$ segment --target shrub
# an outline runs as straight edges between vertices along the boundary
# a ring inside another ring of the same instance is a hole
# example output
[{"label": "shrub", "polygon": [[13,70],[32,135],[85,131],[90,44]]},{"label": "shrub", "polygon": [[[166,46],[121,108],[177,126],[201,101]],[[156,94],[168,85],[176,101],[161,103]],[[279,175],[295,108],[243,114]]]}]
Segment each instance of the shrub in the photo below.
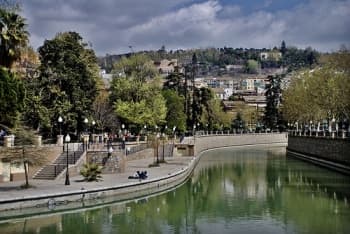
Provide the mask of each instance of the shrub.
[{"label": "shrub", "polygon": [[102,176],[101,177],[102,169],[103,167],[98,165],[95,163],[87,163],[85,164],[84,164],[82,169],[81,169],[80,173],[84,178],[84,180],[89,182],[92,181],[97,181],[101,180]]}]

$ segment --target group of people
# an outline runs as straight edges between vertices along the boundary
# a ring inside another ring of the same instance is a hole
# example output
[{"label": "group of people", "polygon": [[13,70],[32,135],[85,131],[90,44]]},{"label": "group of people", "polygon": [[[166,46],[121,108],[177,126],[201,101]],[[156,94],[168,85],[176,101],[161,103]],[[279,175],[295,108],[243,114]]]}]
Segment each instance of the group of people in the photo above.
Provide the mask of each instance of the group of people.
[{"label": "group of people", "polygon": [[127,177],[130,179],[141,179],[139,180],[143,179],[146,179],[148,177],[147,172],[148,171],[143,171],[139,172],[141,171],[136,171],[136,173],[132,176]]}]

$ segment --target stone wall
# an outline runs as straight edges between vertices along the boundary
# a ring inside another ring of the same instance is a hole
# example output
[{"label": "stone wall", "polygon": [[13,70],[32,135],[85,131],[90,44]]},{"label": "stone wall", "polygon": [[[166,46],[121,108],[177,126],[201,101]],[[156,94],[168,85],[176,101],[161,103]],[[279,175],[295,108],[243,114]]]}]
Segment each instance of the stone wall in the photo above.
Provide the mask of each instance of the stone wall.
[{"label": "stone wall", "polygon": [[[24,169],[22,166],[20,171],[15,169],[18,165],[11,163],[10,165],[8,158],[12,155],[20,153],[22,149],[21,147],[0,147],[0,169],[0,182],[4,182],[12,180],[13,181],[20,180],[24,180]],[[45,145],[40,147],[29,146],[25,148],[25,152],[32,154],[39,150],[45,153],[45,165],[49,164],[57,158],[62,151],[62,147],[50,145],[47,146]],[[42,168],[42,166],[29,166],[28,175],[29,178],[32,178],[38,170]],[[8,171],[4,171],[5,166]]]},{"label": "stone wall", "polygon": [[247,145],[265,144],[282,143],[286,144],[288,137],[286,133],[272,133],[270,134],[261,133],[257,134],[245,134],[239,135],[241,134],[233,135],[214,135],[195,137],[194,142],[195,146],[194,153],[196,155],[205,150],[217,148],[234,146]]},{"label": "stone wall", "polygon": [[293,151],[297,153],[305,154],[308,156],[315,157],[326,160],[350,166],[350,138],[345,139],[337,138],[334,139],[330,138],[317,137],[297,136],[289,136],[288,141],[288,150]]}]

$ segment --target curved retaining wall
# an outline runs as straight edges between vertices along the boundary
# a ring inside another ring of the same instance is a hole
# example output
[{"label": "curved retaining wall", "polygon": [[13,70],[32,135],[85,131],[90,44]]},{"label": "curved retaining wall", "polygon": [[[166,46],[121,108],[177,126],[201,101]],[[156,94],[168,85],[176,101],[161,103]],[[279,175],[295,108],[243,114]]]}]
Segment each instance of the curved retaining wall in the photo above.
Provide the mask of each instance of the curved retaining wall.
[{"label": "curved retaining wall", "polygon": [[292,155],[321,165],[326,166],[331,168],[345,173],[350,174],[350,138],[341,139],[343,138],[330,138],[307,136],[288,136],[288,144],[287,151]]},{"label": "curved retaining wall", "polygon": [[[29,207],[43,208],[41,212],[50,212],[46,209],[51,207],[57,210],[63,210],[77,208],[86,207],[102,203],[107,203],[132,199],[168,190],[185,182],[192,172],[201,157],[193,157],[187,166],[176,172],[159,178],[125,184],[119,186],[107,187],[100,187],[96,189],[71,191],[47,195],[35,196],[28,196],[20,199],[8,201],[0,200],[0,210],[7,210],[7,211]],[[281,143],[287,144],[287,138],[286,134],[252,134],[250,135],[231,135],[209,136],[196,137],[195,142],[195,152],[198,156],[202,152],[210,149],[234,146],[251,145]],[[31,215],[34,211],[28,211]],[[25,209],[22,213],[24,216]],[[63,204],[65,206],[59,206]],[[39,212],[36,208],[36,212]]]},{"label": "curved retaining wall", "polygon": [[[0,200],[0,210],[7,210],[7,213],[11,210],[31,207],[35,207],[35,213],[40,213],[40,210],[47,212],[47,208],[51,208],[57,210],[62,210],[85,207],[102,203],[106,203],[125,200],[132,199],[156,193],[167,190],[183,183],[189,177],[199,159],[193,158],[188,165],[184,167],[180,170],[162,177],[134,182],[129,183],[117,186],[107,187],[101,187],[94,189],[65,192],[53,193],[49,195],[45,194],[38,196],[27,196],[20,199],[12,200]],[[27,212],[32,214],[33,210]],[[9,217],[9,212],[5,215]],[[23,211],[20,215],[24,215]]]},{"label": "curved retaining wall", "polygon": [[195,137],[194,143],[195,145],[195,155],[197,155],[201,152],[205,150],[218,148],[234,146],[251,145],[267,144],[278,143],[282,143],[287,144],[288,137],[286,133],[267,133],[269,134],[262,133],[257,134],[253,134],[231,135],[227,135],[205,136]]}]

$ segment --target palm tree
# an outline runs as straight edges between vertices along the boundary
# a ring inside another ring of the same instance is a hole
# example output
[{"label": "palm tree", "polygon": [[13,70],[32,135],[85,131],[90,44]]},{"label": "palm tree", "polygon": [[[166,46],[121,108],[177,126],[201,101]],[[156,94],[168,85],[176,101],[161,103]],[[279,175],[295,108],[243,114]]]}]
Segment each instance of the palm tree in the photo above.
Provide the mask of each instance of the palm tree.
[{"label": "palm tree", "polygon": [[10,68],[15,61],[20,58],[20,54],[21,48],[27,46],[29,34],[26,30],[27,25],[24,18],[19,15],[14,11],[7,10],[3,8],[0,8],[0,65],[5,67]]}]

